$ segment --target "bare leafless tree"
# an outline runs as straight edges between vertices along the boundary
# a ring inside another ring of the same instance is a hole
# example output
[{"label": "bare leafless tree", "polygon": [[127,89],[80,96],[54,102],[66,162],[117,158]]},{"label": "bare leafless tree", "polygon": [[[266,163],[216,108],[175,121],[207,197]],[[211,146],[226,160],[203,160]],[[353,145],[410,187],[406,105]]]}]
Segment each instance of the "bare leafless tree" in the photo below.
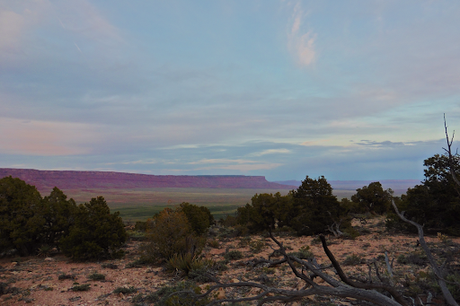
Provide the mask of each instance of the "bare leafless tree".
[{"label": "bare leafless tree", "polygon": [[[446,117],[444,113],[444,123],[445,135],[447,144],[447,148],[443,148],[446,152],[448,156],[450,173],[455,183],[460,187],[460,182],[456,175],[455,171],[456,167],[455,168],[456,164],[454,157],[454,154],[452,154],[452,145],[454,140],[455,134],[455,129],[452,134],[452,138],[449,138],[447,122],[446,121]],[[460,191],[458,188],[456,189],[460,197]],[[456,151],[455,155],[459,155]]]}]

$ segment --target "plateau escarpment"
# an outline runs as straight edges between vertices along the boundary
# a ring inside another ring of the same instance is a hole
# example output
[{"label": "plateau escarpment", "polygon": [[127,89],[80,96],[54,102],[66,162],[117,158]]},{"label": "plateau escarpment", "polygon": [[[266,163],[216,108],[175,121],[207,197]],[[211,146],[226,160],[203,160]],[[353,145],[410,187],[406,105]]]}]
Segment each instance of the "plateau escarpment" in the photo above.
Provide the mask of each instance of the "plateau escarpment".
[{"label": "plateau escarpment", "polygon": [[19,178],[29,184],[36,186],[39,191],[44,191],[48,192],[55,186],[61,189],[108,189],[157,188],[232,188],[239,189],[243,188],[248,189],[285,189],[290,186],[269,182],[262,176],[222,175],[186,176],[162,175],[151,175],[116,172],[92,171],[60,171],[42,170],[22,169],[0,168],[0,177],[10,176]]}]

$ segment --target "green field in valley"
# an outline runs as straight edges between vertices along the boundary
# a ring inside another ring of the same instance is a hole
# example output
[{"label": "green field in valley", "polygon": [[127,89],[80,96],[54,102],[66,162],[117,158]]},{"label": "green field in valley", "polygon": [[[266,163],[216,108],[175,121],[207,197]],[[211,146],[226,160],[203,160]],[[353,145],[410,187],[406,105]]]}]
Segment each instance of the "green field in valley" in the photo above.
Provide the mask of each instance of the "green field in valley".
[{"label": "green field in valley", "polygon": [[[107,202],[112,212],[119,211],[124,221],[140,221],[145,220],[166,207],[174,208],[183,202],[188,202],[195,205],[208,207],[217,220],[228,215],[234,214],[237,208],[251,202],[251,198],[257,193],[275,193],[279,191],[282,195],[287,194],[290,189],[277,190],[271,189],[225,189],[203,188],[153,188],[149,189],[103,189],[71,190],[65,190],[64,192],[69,198],[73,198],[79,203],[88,202],[92,197],[103,196]],[[340,199],[344,197],[349,197],[356,192],[352,191],[342,190],[338,190],[333,192]]]}]

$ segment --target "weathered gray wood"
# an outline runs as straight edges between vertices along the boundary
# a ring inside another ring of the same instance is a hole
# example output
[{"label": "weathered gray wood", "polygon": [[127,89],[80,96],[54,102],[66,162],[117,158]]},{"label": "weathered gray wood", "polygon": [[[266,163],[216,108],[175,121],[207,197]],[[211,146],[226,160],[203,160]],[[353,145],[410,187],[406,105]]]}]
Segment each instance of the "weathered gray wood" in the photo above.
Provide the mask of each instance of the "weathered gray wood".
[{"label": "weathered gray wood", "polygon": [[416,227],[418,231],[419,239],[420,244],[425,253],[426,254],[431,267],[437,279],[437,281],[440,287],[445,299],[448,304],[454,306],[458,306],[458,304],[453,297],[451,293],[447,287],[445,280],[445,271],[438,266],[430,250],[425,241],[424,236],[423,227],[419,224],[406,218],[402,213],[400,213],[393,199],[392,200],[392,204],[395,211],[398,216],[404,221]]}]

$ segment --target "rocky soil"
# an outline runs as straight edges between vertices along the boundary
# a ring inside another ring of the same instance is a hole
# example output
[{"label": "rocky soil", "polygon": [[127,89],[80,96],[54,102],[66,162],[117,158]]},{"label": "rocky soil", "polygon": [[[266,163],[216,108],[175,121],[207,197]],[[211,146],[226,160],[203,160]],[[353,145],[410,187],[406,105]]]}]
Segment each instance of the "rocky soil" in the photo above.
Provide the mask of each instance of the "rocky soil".
[{"label": "rocky soil", "polygon": [[[146,304],[141,298],[165,286],[171,286],[187,278],[178,272],[168,272],[161,266],[138,265],[134,264],[140,255],[138,249],[141,242],[129,241],[126,245],[126,255],[124,259],[100,262],[82,263],[73,262],[60,254],[53,254],[49,257],[0,258],[0,305],[22,305],[28,303],[34,305],[134,305],[133,300],[137,300],[139,305]],[[348,275],[360,278],[368,278],[369,264],[375,261],[382,276],[388,278],[384,257],[385,251],[393,265],[393,276],[392,281],[408,295],[419,296],[423,301],[429,291],[433,296],[432,304],[443,305],[442,298],[433,287],[432,273],[420,248],[417,244],[418,238],[414,235],[389,234],[385,230],[383,219],[372,219],[366,224],[354,223],[355,228],[362,233],[355,240],[329,237],[330,248]],[[226,261],[227,270],[216,272],[216,276],[223,282],[233,283],[241,281],[261,281],[269,285],[293,289],[299,289],[303,286],[302,282],[295,278],[289,268],[283,265],[272,268],[260,266],[252,267],[249,263],[254,259],[262,257],[267,258],[276,246],[269,238],[262,236],[241,237],[231,238],[226,228],[214,228],[213,247],[208,245],[203,252],[203,256],[216,262],[223,262],[225,253],[234,250],[239,250],[244,258]],[[327,267],[330,263],[325,255],[317,237],[296,237],[287,235],[278,238],[292,252],[308,247],[319,263]],[[426,237],[431,248],[441,257],[451,253],[453,267],[459,266],[460,239],[443,236]],[[366,305],[356,300],[314,296],[293,305]],[[228,288],[217,293],[219,298],[254,295],[258,290],[243,290],[236,288]],[[213,283],[197,283],[203,289]]]}]

